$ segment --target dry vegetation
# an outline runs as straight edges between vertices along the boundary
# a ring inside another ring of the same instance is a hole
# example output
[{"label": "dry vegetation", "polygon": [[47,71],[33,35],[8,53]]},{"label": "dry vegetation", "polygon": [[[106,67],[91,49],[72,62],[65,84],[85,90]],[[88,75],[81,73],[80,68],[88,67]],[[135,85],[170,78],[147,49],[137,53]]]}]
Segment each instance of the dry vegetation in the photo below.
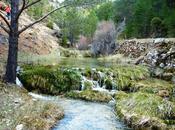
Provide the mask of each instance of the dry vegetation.
[{"label": "dry vegetation", "polygon": [[0,105],[1,103],[0,112],[0,129],[3,130],[8,128],[9,129],[14,129],[18,127],[22,127],[25,130],[47,130],[51,128],[57,121],[63,117],[63,110],[57,105],[53,103],[50,103],[34,99],[28,95],[28,93],[25,89],[17,88],[16,86],[3,84],[0,80]]}]

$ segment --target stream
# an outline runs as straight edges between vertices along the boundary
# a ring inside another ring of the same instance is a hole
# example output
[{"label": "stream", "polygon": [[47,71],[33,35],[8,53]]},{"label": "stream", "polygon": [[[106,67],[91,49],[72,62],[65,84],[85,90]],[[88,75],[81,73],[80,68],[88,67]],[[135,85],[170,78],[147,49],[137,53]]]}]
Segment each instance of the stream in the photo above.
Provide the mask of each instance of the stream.
[{"label": "stream", "polygon": [[55,102],[59,104],[59,106],[63,107],[65,114],[64,118],[57,123],[57,125],[51,130],[132,130],[128,128],[121,122],[117,118],[113,110],[113,107],[109,104],[105,104],[88,102],[77,100],[63,98],[51,96],[44,96],[32,93],[29,93],[32,97],[43,100],[47,101],[51,101]]}]

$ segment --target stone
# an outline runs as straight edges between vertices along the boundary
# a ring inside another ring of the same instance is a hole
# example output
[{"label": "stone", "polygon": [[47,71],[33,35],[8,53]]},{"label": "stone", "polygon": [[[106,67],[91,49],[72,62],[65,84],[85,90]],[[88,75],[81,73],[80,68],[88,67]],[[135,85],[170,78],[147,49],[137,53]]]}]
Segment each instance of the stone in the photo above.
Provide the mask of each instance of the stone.
[{"label": "stone", "polygon": [[16,126],[16,130],[23,130],[24,126],[25,125],[21,124]]},{"label": "stone", "polygon": [[161,90],[158,92],[158,96],[165,97],[169,97],[170,94],[168,90]]},{"label": "stone", "polygon": [[165,38],[157,38],[156,39],[155,38],[153,42],[155,43],[153,44],[156,44],[165,42]]}]

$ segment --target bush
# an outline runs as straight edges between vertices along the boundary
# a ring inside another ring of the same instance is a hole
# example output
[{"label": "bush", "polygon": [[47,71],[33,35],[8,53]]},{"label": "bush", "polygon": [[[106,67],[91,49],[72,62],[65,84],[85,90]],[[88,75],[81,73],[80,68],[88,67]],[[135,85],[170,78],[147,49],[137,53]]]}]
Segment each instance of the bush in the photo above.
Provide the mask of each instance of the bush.
[{"label": "bush", "polygon": [[53,22],[49,20],[46,25],[48,28],[53,29]]},{"label": "bush", "polygon": [[151,25],[152,29],[153,37],[163,37],[167,36],[167,28],[165,26],[164,22],[158,17],[154,17],[151,21]]},{"label": "bush", "polygon": [[93,55],[94,53],[94,56],[105,55],[106,55],[110,54],[114,52],[116,48],[116,31],[114,23],[111,21],[102,21],[104,22],[100,22],[95,33],[92,44],[91,49]]},{"label": "bush", "polygon": [[67,47],[69,45],[67,44],[68,40],[67,37],[64,35],[61,40],[61,41],[60,45],[64,47]]}]

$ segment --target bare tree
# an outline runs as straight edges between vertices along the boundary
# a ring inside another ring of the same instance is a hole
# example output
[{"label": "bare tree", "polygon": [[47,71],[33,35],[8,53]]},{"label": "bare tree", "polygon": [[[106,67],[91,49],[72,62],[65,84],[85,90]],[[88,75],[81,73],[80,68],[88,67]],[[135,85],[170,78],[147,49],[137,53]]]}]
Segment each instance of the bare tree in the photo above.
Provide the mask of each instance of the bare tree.
[{"label": "bare tree", "polygon": [[91,47],[92,54],[96,55],[94,56],[103,55],[107,55],[113,53],[116,48],[116,31],[114,23],[111,21],[103,21],[98,24],[96,32],[95,32]]},{"label": "bare tree", "polygon": [[41,1],[42,0],[35,0],[31,2],[29,1],[31,0],[22,0],[22,2],[20,5],[20,0],[12,0],[10,1],[11,7],[11,18],[10,23],[0,12],[0,16],[3,20],[5,24],[0,24],[0,26],[9,36],[9,45],[8,56],[6,68],[6,73],[5,78],[6,82],[13,83],[15,83],[16,79],[17,58],[18,54],[18,41],[19,35],[27,29],[34,25],[38,23],[54,12],[61,9],[66,7],[70,5],[64,5],[57,8],[49,12],[37,20],[30,24],[20,29],[18,27],[18,22],[19,18],[23,11],[24,11],[30,7]]}]

